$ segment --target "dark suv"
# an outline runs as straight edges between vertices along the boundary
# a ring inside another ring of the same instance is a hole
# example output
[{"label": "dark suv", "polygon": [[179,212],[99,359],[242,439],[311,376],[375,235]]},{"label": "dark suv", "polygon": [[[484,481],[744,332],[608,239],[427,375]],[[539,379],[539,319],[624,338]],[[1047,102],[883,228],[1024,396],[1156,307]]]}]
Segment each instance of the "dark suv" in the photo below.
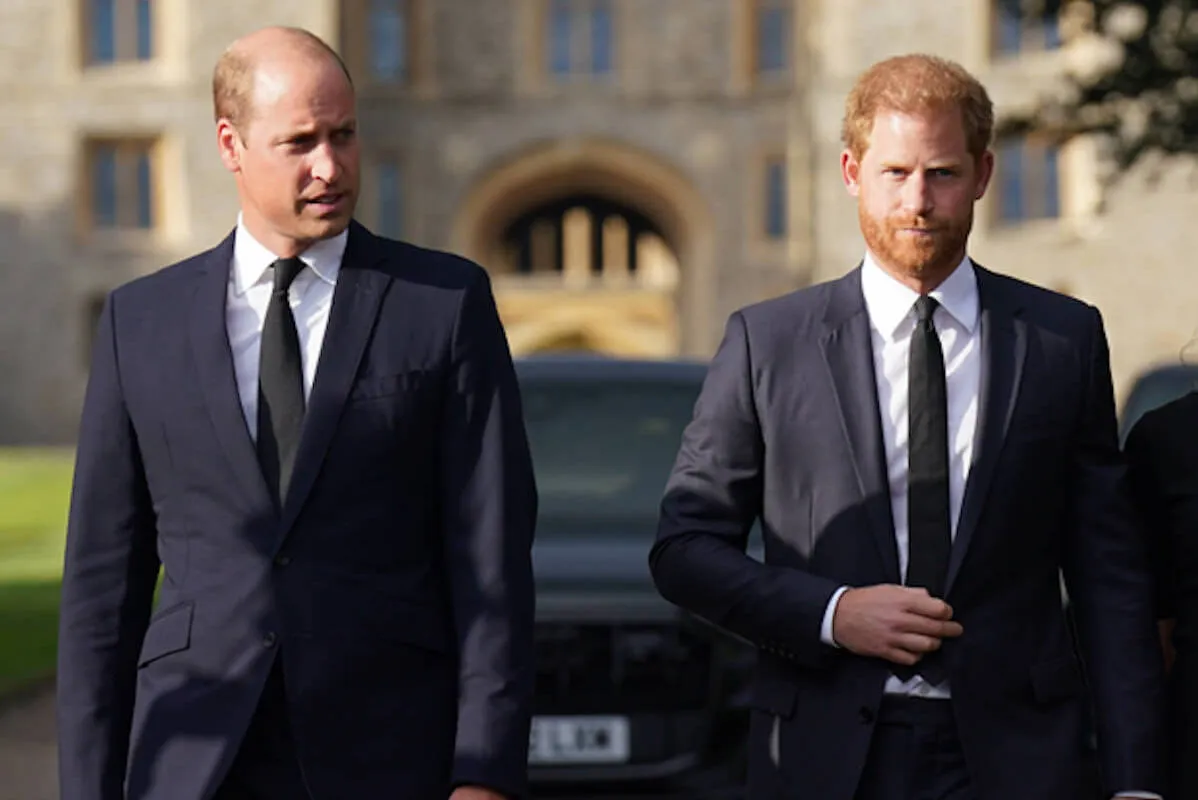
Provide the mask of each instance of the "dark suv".
[{"label": "dark suv", "polygon": [[736,772],[748,717],[739,701],[755,651],[663,601],[650,579],[647,556],[655,535],[660,498],[706,371],[699,363],[625,361],[589,356],[546,356],[516,362],[541,499],[534,558],[538,586],[536,714],[530,744],[530,775],[535,784],[587,784],[686,781],[711,784],[710,770]]}]

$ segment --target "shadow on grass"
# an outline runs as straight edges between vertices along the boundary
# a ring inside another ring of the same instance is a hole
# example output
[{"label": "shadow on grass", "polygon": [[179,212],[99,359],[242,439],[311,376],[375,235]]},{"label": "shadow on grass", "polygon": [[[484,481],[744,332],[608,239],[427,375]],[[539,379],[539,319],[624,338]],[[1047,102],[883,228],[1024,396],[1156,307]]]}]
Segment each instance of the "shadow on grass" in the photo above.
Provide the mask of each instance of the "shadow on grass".
[{"label": "shadow on grass", "polygon": [[0,697],[52,676],[55,668],[60,581],[56,579],[24,579],[0,583]]}]

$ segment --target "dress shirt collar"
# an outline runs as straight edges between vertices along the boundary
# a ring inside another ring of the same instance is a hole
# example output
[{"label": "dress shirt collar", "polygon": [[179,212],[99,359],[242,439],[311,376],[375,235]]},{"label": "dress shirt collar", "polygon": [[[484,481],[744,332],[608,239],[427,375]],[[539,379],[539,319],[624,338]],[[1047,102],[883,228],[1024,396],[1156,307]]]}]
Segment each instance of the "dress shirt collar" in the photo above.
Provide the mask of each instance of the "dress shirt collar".
[{"label": "dress shirt collar", "polygon": [[[278,257],[254,237],[245,226],[239,213],[235,236],[231,276],[236,296],[242,296],[250,287],[267,280],[267,271]],[[348,229],[334,237],[316,242],[298,256],[322,281],[335,286],[348,239]]]},{"label": "dress shirt collar", "polygon": [[[894,338],[903,322],[913,318],[913,306],[919,295],[886,272],[867,250],[862,267],[862,290],[867,310],[873,327],[884,337]],[[930,293],[948,315],[968,333],[973,334],[979,318],[979,297],[976,272],[970,260],[967,256],[942,284]]]}]

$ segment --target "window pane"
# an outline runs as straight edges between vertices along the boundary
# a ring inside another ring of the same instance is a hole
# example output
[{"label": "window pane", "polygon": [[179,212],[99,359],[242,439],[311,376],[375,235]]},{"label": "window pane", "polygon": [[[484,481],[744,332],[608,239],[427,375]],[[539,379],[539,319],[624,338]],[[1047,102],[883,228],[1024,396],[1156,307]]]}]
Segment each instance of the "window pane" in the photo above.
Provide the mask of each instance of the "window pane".
[{"label": "window pane", "polygon": [[1046,50],[1051,50],[1059,48],[1061,44],[1059,18],[1055,15],[1051,15],[1046,18],[1043,23],[1045,40],[1044,44]]},{"label": "window pane", "polygon": [[91,29],[91,60],[96,63],[110,63],[114,61],[116,56],[115,0],[92,0],[90,17]]},{"label": "window pane", "polygon": [[766,233],[769,238],[779,239],[786,237],[787,227],[786,191],[787,186],[785,161],[775,160],[770,162],[767,168],[766,185]]},{"label": "window pane", "polygon": [[998,159],[1000,206],[1000,219],[1005,222],[1016,222],[1026,218],[1026,211],[1024,199],[1024,146],[1022,142],[1011,142],[1001,145]]},{"label": "window pane", "polygon": [[778,72],[786,69],[788,61],[789,15],[784,7],[773,6],[758,9],[757,55],[759,72]]},{"label": "window pane", "polygon": [[684,428],[689,423],[702,381],[701,375],[691,380],[659,379],[639,380],[613,379],[578,381],[525,376],[521,380],[524,414],[540,498],[540,516],[547,537],[578,535],[591,526],[613,526],[607,530],[637,537],[653,529],[665,481],[669,475]]},{"label": "window pane", "polygon": [[95,294],[84,303],[82,329],[83,337],[82,362],[86,369],[91,365],[91,355],[94,347],[96,335],[106,298],[106,294]]},{"label": "window pane", "polygon": [[145,229],[152,227],[153,221],[153,189],[151,169],[151,154],[145,150],[140,150],[137,155],[136,165],[137,177],[136,183],[137,189],[137,227]]},{"label": "window pane", "polygon": [[1059,152],[1057,146],[1049,146],[1044,149],[1044,171],[1045,183],[1044,189],[1045,197],[1045,216],[1049,218],[1058,218],[1060,214],[1060,181],[1058,160]]},{"label": "window pane", "polygon": [[152,43],[153,39],[151,7],[151,0],[137,0],[137,59],[142,60],[149,60],[152,56]]},{"label": "window pane", "polygon": [[605,0],[596,0],[591,17],[591,24],[592,72],[597,75],[603,75],[611,72],[613,63],[613,24],[610,3]]},{"label": "window pane", "polygon": [[405,77],[407,57],[407,25],[401,0],[372,0],[370,8],[370,18],[369,22],[371,42],[370,60],[372,76],[387,80],[401,80]]},{"label": "window pane", "polygon": [[568,75],[572,71],[571,48],[573,13],[572,4],[567,0],[553,0],[550,9],[550,16],[547,28],[549,59],[549,68],[554,75]]},{"label": "window pane", "polygon": [[117,156],[115,147],[108,145],[99,145],[93,149],[92,177],[92,214],[96,227],[114,227],[117,222]]},{"label": "window pane", "polygon": [[996,44],[999,54],[1010,55],[1019,53],[1022,49],[1022,39],[1023,27],[1019,13],[1008,8],[1001,2],[995,2],[995,11],[996,31],[997,37]]},{"label": "window pane", "polygon": [[388,162],[377,164],[376,175],[378,196],[377,217],[378,233],[389,238],[400,238],[403,232],[402,217],[403,213],[402,198],[402,184],[400,171],[397,164]]}]

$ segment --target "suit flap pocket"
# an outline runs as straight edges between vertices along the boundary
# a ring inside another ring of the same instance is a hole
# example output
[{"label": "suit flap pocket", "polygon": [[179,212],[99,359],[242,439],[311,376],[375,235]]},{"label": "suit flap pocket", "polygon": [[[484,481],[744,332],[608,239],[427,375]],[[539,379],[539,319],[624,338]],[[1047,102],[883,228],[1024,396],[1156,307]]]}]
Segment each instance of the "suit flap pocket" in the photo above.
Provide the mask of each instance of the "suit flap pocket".
[{"label": "suit flap pocket", "polygon": [[797,687],[792,683],[774,676],[765,676],[759,675],[754,679],[750,694],[750,705],[759,710],[766,711],[781,718],[788,719],[794,714],[797,694]]},{"label": "suit flap pocket", "polygon": [[193,602],[184,602],[161,611],[152,618],[144,638],[137,666],[142,667],[159,658],[188,648],[190,644],[190,635],[193,613]]},{"label": "suit flap pocket", "polygon": [[1037,700],[1044,703],[1060,700],[1080,695],[1084,690],[1084,683],[1079,662],[1076,657],[1071,655],[1037,663],[1030,668],[1030,674],[1033,691]]},{"label": "suit flap pocket", "polygon": [[449,653],[454,649],[445,625],[441,623],[439,616],[435,616],[430,609],[412,606],[408,606],[409,615],[397,621],[391,629],[391,637],[401,642],[439,653]]},{"label": "suit flap pocket", "polygon": [[410,370],[404,372],[387,375],[373,375],[360,378],[354,385],[349,396],[350,401],[367,400],[386,397],[407,391],[419,386],[427,374],[425,370]]}]

